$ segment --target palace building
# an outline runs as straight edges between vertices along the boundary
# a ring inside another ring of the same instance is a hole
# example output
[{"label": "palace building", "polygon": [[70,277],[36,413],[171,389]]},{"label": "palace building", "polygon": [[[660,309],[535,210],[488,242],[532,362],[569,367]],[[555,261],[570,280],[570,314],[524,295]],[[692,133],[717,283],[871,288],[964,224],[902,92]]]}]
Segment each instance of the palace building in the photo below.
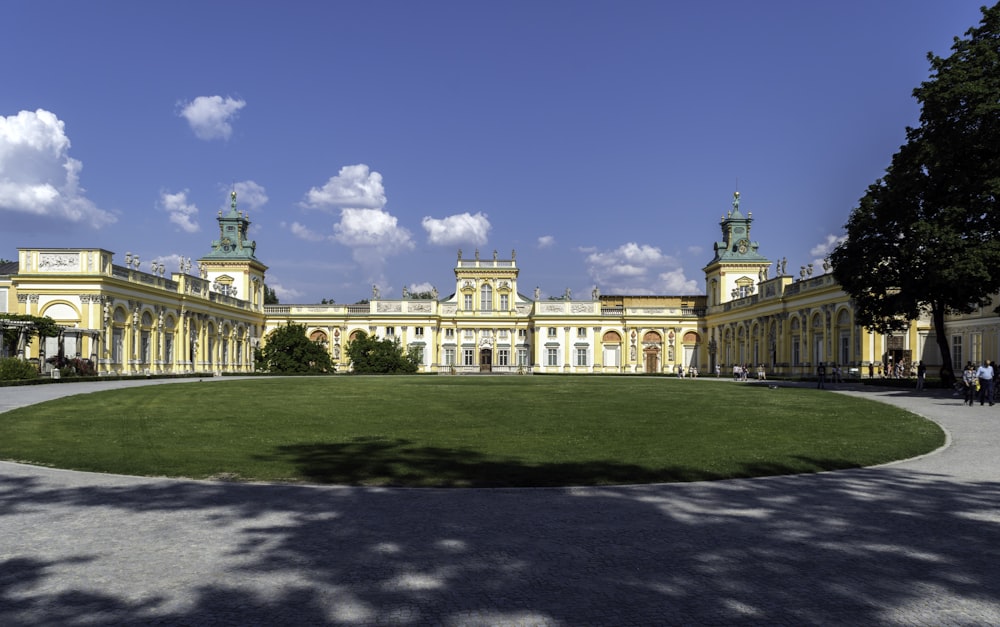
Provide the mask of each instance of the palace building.
[{"label": "palace building", "polygon": [[[376,287],[369,302],[361,304],[264,305],[265,265],[256,258],[256,243],[247,239],[249,217],[237,209],[235,192],[229,213],[218,213],[219,233],[208,254],[168,275],[162,264],[151,263],[149,272],[141,270],[139,257],[126,253],[122,264],[112,252],[97,248],[19,248],[17,262],[0,265],[0,312],[48,316],[63,328],[61,336],[27,343],[23,334],[15,346],[0,346],[0,354],[36,360],[44,371],[51,356],[90,358],[102,374],[229,373],[252,372],[254,350],[277,327],[291,321],[306,326],[309,337],[325,346],[341,372],[351,370],[345,347],[357,332],[398,339],[402,346],[418,354],[422,373],[675,373],[697,370],[703,375],[737,364],[764,366],[768,373],[789,376],[813,375],[818,364],[839,364],[852,374],[868,376],[868,366],[922,360],[932,368],[941,362],[928,320],[916,320],[905,333],[881,336],[857,325],[851,301],[828,272],[802,266],[798,277],[786,273],[785,262],[766,259],[750,236],[753,215],[740,212],[738,192],[729,211],[720,221],[721,239],[714,244],[714,256],[704,268],[705,295],[601,295],[596,289],[586,298],[541,299],[521,292],[516,254],[465,257],[460,250],[454,268],[454,292],[448,296],[383,298]],[[1000,354],[997,318],[986,308],[978,314],[948,319],[954,364]]]}]

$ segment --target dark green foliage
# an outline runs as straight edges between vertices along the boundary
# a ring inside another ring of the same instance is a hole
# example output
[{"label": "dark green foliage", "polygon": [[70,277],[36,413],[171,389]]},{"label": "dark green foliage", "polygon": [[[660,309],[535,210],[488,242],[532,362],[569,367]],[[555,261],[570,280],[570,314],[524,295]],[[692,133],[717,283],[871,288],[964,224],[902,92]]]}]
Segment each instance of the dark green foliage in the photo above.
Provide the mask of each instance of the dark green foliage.
[{"label": "dark green foliage", "polygon": [[260,371],[276,373],[332,373],[335,369],[327,349],[321,344],[310,340],[306,335],[306,326],[290,323],[279,327],[267,336],[267,340],[264,346],[255,352],[255,368]]},{"label": "dark green foliage", "polygon": [[952,371],[951,355],[943,320],[947,313],[967,313],[990,303],[1000,285],[1000,217],[1000,4],[990,8],[984,8],[981,25],[968,31],[965,39],[956,39],[947,59],[929,55],[932,77],[913,92],[921,106],[920,126],[907,129],[907,141],[894,156],[884,176],[870,186],[845,226],[848,238],[831,255],[835,277],[854,300],[859,323],[881,333],[901,328],[925,311],[931,314],[947,378]]},{"label": "dark green foliage", "polygon": [[38,372],[37,367],[28,361],[15,358],[0,358],[0,381],[11,380],[33,379],[38,377]]},{"label": "dark green foliage", "polygon": [[31,323],[30,330],[27,342],[30,346],[31,341],[34,336],[45,337],[57,337],[61,331],[61,327],[55,323],[56,322],[47,316],[42,317],[25,314],[0,314],[0,327],[3,333],[3,344],[7,347],[14,347],[17,345],[20,331],[19,327],[5,327],[3,321],[7,320],[21,322],[27,322]]},{"label": "dark green foliage", "polygon": [[273,304],[279,304],[279,299],[274,289],[269,287],[265,283],[264,290],[264,305]]},{"label": "dark green foliage", "polygon": [[404,352],[398,340],[386,338],[379,340],[376,336],[372,336],[359,332],[352,341],[347,344],[346,351],[353,365],[353,372],[364,374],[404,374],[417,372],[418,362],[416,356]]}]

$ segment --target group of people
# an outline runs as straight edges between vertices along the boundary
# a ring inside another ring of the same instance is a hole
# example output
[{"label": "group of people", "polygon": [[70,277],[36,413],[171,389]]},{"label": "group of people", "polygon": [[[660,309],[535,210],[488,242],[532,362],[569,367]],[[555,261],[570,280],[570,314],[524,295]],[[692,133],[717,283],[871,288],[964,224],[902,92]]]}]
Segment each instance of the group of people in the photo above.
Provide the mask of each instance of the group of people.
[{"label": "group of people", "polygon": [[[732,373],[734,381],[747,381],[753,369],[751,365],[747,364],[735,364],[732,368]],[[756,380],[766,380],[766,371],[764,365],[760,364],[756,370]],[[718,364],[716,370],[716,376],[720,378],[722,371],[722,364]]]},{"label": "group of people", "polygon": [[698,369],[694,366],[690,366],[685,373],[685,368],[682,366],[678,366],[677,373],[678,377],[683,379],[686,376],[690,378],[698,378]]},{"label": "group of people", "polygon": [[997,372],[996,364],[992,360],[987,360],[977,367],[973,362],[968,362],[963,372],[961,383],[964,389],[964,402],[972,407],[975,400],[979,400],[981,407],[987,402],[990,406],[994,406],[994,398],[995,388],[994,383]]}]

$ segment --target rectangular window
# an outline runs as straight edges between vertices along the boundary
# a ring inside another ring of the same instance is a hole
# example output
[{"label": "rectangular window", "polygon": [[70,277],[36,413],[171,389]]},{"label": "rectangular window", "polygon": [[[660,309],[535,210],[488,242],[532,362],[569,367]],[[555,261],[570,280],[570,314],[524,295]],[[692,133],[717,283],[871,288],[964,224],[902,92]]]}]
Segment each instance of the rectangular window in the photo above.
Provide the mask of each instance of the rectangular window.
[{"label": "rectangular window", "polygon": [[466,340],[473,340],[474,338],[474,330],[472,329],[464,329],[463,332],[463,338]]},{"label": "rectangular window", "polygon": [[394,336],[395,334],[395,328],[392,326],[387,326],[385,329],[386,336]]},{"label": "rectangular window", "polygon": [[970,336],[970,352],[969,359],[977,364],[981,363],[983,359],[982,346],[982,333],[972,333]]},{"label": "rectangular window", "polygon": [[586,348],[580,347],[576,349],[576,366],[588,366],[588,349]]},{"label": "rectangular window", "polygon": [[463,300],[464,306],[464,310],[468,311],[472,310],[473,298],[471,294],[465,294]]},{"label": "rectangular window", "polygon": [[497,355],[497,364],[500,366],[509,366],[509,349],[499,349]]},{"label": "rectangular window", "polygon": [[587,329],[584,327],[579,327],[577,330],[577,337],[582,338],[586,337],[587,335]]},{"label": "rectangular window", "polygon": [[474,349],[463,349],[463,366],[475,366],[475,353]]},{"label": "rectangular window", "polygon": [[424,328],[422,327],[415,327],[414,331],[415,337],[419,338],[423,338],[424,336]]},{"label": "rectangular window", "polygon": [[505,311],[509,309],[509,296],[506,294],[500,294],[500,309]]},{"label": "rectangular window", "polygon": [[521,340],[526,340],[527,336],[527,330],[525,329],[519,329],[518,332],[518,338]]},{"label": "rectangular window", "polygon": [[445,330],[445,335],[446,339],[448,339],[453,340],[455,336],[455,330],[450,328]]},{"label": "rectangular window", "polygon": [[793,336],[791,341],[792,355],[792,361],[793,365],[801,365],[801,360],[800,347],[799,336]]},{"label": "rectangular window", "polygon": [[517,366],[528,366],[528,350],[525,348],[517,348]]},{"label": "rectangular window", "polygon": [[554,327],[549,327],[547,332],[548,336],[548,337],[552,338],[557,337],[557,329]]},{"label": "rectangular window", "polygon": [[[962,335],[954,335],[952,338],[952,354],[953,368],[960,369],[964,367],[963,358]],[[958,372],[959,376],[962,372]]]},{"label": "rectangular window", "polygon": [[558,349],[553,347],[547,349],[547,366],[558,366]]},{"label": "rectangular window", "polygon": [[419,346],[410,346],[408,349],[409,354],[412,356],[417,363],[423,363],[423,347]]},{"label": "rectangular window", "polygon": [[444,361],[445,365],[450,367],[455,365],[455,348],[444,348]]},{"label": "rectangular window", "polygon": [[508,338],[508,330],[506,329],[501,329],[498,331],[498,335],[499,339],[503,340],[507,340]]}]

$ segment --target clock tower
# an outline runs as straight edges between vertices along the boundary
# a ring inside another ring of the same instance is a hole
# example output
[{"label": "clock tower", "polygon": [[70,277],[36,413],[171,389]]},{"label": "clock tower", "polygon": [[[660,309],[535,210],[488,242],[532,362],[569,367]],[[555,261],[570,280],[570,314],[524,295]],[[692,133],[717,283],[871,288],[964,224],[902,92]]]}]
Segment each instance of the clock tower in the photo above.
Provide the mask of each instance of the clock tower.
[{"label": "clock tower", "polygon": [[250,222],[248,214],[237,210],[237,195],[235,189],[231,194],[230,211],[225,214],[220,209],[218,218],[219,228],[219,238],[212,241],[212,251],[198,260],[201,276],[212,283],[212,291],[252,303],[254,310],[263,310],[263,297],[264,275],[267,268],[255,256],[256,242],[248,239],[248,231]]},{"label": "clock tower", "polygon": [[723,239],[714,243],[714,258],[704,269],[706,277],[706,290],[709,307],[755,294],[761,276],[772,263],[757,252],[759,243],[750,239],[750,230],[752,219],[752,212],[744,216],[740,209],[740,193],[734,192],[732,208],[725,217],[721,218],[720,224]]}]

